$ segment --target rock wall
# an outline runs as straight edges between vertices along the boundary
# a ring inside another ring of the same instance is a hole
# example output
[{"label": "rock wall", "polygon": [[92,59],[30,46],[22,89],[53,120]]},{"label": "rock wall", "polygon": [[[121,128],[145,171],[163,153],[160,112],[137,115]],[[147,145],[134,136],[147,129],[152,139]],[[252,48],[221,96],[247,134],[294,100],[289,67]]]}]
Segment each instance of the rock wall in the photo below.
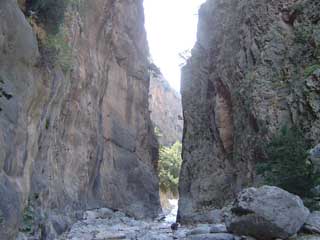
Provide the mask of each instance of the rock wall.
[{"label": "rock wall", "polygon": [[200,8],[197,42],[192,52],[192,56],[182,71],[182,100],[184,119],[183,152],[183,161],[179,187],[180,195],[178,219],[183,222],[193,221],[193,217],[196,213],[208,208],[221,207],[244,187],[256,183],[255,163],[263,158],[262,143],[266,142],[280,127],[296,125],[302,130],[311,143],[315,143],[320,139],[319,84],[319,73],[315,70],[319,69],[320,25],[320,3],[315,0],[298,1],[290,0],[254,0],[237,1],[233,0],[209,0]]},{"label": "rock wall", "polygon": [[106,206],[115,209],[120,209],[126,213],[139,218],[154,217],[160,212],[157,171],[156,173],[158,144],[154,134],[148,110],[149,75],[148,68],[148,50],[145,31],[142,1],[126,1],[102,0],[82,1],[80,7],[67,9],[65,20],[66,40],[72,49],[72,69],[64,72],[58,64],[51,66],[45,64],[45,53],[39,54],[39,45],[33,30],[14,0],[1,0],[0,6],[0,160],[0,236],[5,239],[13,239],[21,222],[23,210],[32,199],[37,199],[37,207],[44,212],[73,213],[77,210]]},{"label": "rock wall", "polygon": [[181,98],[180,94],[171,87],[168,82],[164,77],[161,72],[156,69],[151,70],[150,86],[149,102],[149,106],[151,113],[151,119],[158,132],[158,137],[160,145],[169,146],[173,145],[177,141],[182,141],[183,122],[182,115],[182,111]]}]

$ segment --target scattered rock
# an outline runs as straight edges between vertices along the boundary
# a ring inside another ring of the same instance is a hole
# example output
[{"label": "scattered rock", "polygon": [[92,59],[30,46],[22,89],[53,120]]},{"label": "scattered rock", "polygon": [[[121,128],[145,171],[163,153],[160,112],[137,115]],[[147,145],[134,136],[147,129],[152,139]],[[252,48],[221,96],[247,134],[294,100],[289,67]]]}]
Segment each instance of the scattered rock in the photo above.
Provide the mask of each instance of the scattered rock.
[{"label": "scattered rock", "polygon": [[222,223],[224,220],[223,215],[223,211],[220,209],[212,209],[212,210],[201,212],[194,212],[190,213],[189,217],[182,222],[186,223],[204,223],[215,224]]},{"label": "scattered rock", "polygon": [[277,187],[264,186],[259,188],[249,188],[244,190],[240,193],[235,201],[231,210],[231,215],[228,216],[226,222],[228,231],[241,235],[246,235],[255,237],[259,239],[272,239],[279,238],[286,239],[292,236],[298,232],[307,219],[310,213],[308,209],[304,207],[302,200],[299,197],[289,193]]},{"label": "scattered rock", "polygon": [[316,212],[311,213],[306,222],[304,226],[303,227],[303,231],[310,233],[313,233],[320,234],[320,212],[318,211],[314,211]]},{"label": "scattered rock", "polygon": [[227,229],[225,224],[214,224],[216,225],[211,226],[210,231],[210,233],[227,233]]},{"label": "scattered rock", "polygon": [[231,234],[225,233],[216,233],[214,234],[206,234],[192,235],[187,238],[189,240],[240,240],[241,238]]},{"label": "scattered rock", "polygon": [[49,222],[51,223],[54,230],[57,235],[60,235],[66,231],[67,231],[70,226],[72,222],[72,220],[65,216],[59,215],[51,215],[49,218]]},{"label": "scattered rock", "polygon": [[201,225],[196,228],[192,230],[187,233],[187,236],[192,235],[206,234],[210,233],[211,227],[208,225]]},{"label": "scattered rock", "polygon": [[320,240],[320,235],[300,235],[293,238],[290,238],[290,240]]},{"label": "scattered rock", "polygon": [[112,217],[115,214],[113,210],[106,208],[100,208],[102,209],[90,210],[86,211],[84,214],[84,218],[85,220],[89,220],[101,218],[103,219]]}]

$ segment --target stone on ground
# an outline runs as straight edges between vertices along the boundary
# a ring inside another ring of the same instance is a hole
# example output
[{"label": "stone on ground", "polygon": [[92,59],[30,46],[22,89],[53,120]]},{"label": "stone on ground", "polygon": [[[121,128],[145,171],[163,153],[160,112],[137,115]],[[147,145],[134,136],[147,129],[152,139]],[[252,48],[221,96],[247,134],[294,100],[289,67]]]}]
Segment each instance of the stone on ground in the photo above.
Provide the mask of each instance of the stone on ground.
[{"label": "stone on ground", "polygon": [[227,233],[227,229],[225,224],[214,224],[216,225],[212,225],[210,229],[210,233]]},{"label": "stone on ground", "polygon": [[214,233],[212,234],[204,234],[192,235],[188,236],[187,240],[240,240],[241,238],[231,234],[225,233]]},{"label": "stone on ground", "polygon": [[310,213],[308,209],[304,206],[302,201],[299,197],[277,187],[264,186],[259,188],[249,188],[242,191],[234,202],[231,209],[231,213],[227,216],[226,221],[228,231],[240,235],[246,235],[255,237],[258,239],[269,240],[279,238],[286,239],[297,233],[301,228],[307,219]]},{"label": "stone on ground", "polygon": [[[303,231],[310,233],[313,233],[320,234],[320,211],[316,211],[312,213],[311,213],[306,222],[304,226],[303,227]],[[320,237],[319,238],[320,240]]]},{"label": "stone on ground", "polygon": [[201,225],[192,230],[187,233],[187,236],[192,235],[202,234],[206,234],[210,233],[211,228],[210,225],[206,225],[205,224]]}]

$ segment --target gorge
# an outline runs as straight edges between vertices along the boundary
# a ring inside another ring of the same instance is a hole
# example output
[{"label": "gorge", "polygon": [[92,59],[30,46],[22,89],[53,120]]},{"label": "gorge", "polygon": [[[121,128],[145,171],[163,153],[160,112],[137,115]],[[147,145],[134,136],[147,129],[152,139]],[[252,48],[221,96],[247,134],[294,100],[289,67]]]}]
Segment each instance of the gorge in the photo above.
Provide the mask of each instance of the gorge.
[{"label": "gorge", "polygon": [[[38,240],[65,239],[210,239],[218,240],[253,239],[241,235],[248,235],[263,240],[294,235],[307,223],[304,231],[320,234],[320,221],[313,227],[314,221],[307,221],[309,210],[304,207],[301,199],[275,187],[260,187],[262,181],[256,172],[256,165],[265,160],[265,145],[283,126],[298,127],[310,146],[318,145],[320,137],[320,3],[316,0],[207,0],[200,9],[197,40],[190,58],[182,70],[181,94],[182,98],[182,114],[179,105],[168,106],[169,102],[180,100],[173,92],[166,93],[157,81],[150,84],[155,68],[151,63],[144,23],[143,0],[0,0],[0,239]],[[170,146],[183,130],[182,168],[180,173],[178,223],[193,224],[192,229],[185,225],[177,232],[169,230],[170,225],[155,221],[161,212],[158,173],[159,145],[149,107],[153,104],[161,112],[154,118],[160,123],[169,122],[161,126],[164,136],[159,143]],[[261,231],[261,235],[239,228],[237,224],[243,220],[255,229],[257,223],[244,219],[257,213],[259,221],[272,229],[271,234]],[[275,200],[279,201],[278,209],[286,219],[280,222],[262,214],[269,211],[258,204],[264,201],[266,207]],[[311,235],[306,238],[296,235],[296,239],[320,239],[319,235]],[[211,226],[196,226],[200,223],[224,224]],[[153,85],[158,91],[150,97]],[[255,205],[247,204],[246,199],[251,199]]]}]

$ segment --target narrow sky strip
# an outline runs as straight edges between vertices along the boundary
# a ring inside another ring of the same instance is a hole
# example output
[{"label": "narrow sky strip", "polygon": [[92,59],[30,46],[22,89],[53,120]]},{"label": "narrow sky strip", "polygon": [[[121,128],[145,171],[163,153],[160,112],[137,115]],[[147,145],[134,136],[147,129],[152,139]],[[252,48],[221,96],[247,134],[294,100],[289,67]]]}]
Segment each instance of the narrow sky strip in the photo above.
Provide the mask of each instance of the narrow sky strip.
[{"label": "narrow sky strip", "polygon": [[178,91],[180,91],[180,65],[183,61],[179,56],[180,53],[186,50],[191,50],[196,40],[197,25],[198,19],[198,10],[200,6],[205,0],[144,0],[144,4],[146,20],[146,27],[148,38],[151,55],[154,62],[160,69],[172,87]]}]

